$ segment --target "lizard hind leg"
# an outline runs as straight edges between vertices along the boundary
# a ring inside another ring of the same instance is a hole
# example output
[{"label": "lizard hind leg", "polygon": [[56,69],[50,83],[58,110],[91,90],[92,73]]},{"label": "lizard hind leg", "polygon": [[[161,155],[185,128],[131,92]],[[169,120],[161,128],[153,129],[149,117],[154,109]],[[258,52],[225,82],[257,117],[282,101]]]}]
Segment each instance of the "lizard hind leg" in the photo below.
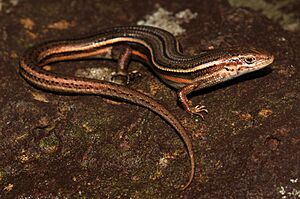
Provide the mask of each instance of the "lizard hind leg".
[{"label": "lizard hind leg", "polygon": [[117,68],[116,72],[112,73],[111,76],[111,81],[118,84],[124,85],[129,84],[131,77],[131,73],[128,72],[129,64],[131,60],[132,54],[132,50],[130,46],[128,45],[121,45],[113,48],[112,54],[113,58],[117,59]]}]

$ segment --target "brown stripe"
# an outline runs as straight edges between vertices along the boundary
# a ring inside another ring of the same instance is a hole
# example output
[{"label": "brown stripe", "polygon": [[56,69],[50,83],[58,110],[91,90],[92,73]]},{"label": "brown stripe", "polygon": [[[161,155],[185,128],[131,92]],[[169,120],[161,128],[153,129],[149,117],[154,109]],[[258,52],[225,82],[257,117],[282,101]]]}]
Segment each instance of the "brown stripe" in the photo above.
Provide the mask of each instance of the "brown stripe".
[{"label": "brown stripe", "polygon": [[181,78],[172,76],[170,76],[163,74],[159,74],[159,76],[163,79],[164,79],[174,82],[184,84],[189,84],[193,82],[192,80],[188,79]]}]

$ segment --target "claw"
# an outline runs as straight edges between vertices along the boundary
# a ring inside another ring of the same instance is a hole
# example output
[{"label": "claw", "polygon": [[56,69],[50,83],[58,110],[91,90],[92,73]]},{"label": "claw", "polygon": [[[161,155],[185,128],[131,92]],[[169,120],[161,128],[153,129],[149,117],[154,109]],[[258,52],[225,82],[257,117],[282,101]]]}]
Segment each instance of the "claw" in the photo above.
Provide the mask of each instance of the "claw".
[{"label": "claw", "polygon": [[140,72],[138,70],[134,70],[130,72],[128,76],[129,76],[129,78],[128,81],[129,79],[128,84],[129,82],[130,81],[138,77],[141,77],[142,76]]},{"label": "claw", "polygon": [[192,114],[194,114],[199,116],[203,119],[201,120],[204,120],[204,117],[202,113],[203,113],[203,112],[207,114],[208,112],[208,111],[205,106],[202,106],[198,105],[190,109]]},{"label": "claw", "polygon": [[116,72],[111,73],[111,76],[110,80],[111,82],[123,85],[128,85],[134,78],[139,77],[141,76],[140,72],[136,70],[133,71],[128,73],[124,73]]},{"label": "claw", "polygon": [[201,105],[203,106],[200,105],[198,105],[194,107],[197,112],[203,112],[208,113],[208,111],[205,106]]},{"label": "claw", "polygon": [[111,75],[110,81],[114,83],[124,85],[129,84],[130,80],[130,76],[128,74],[113,72]]}]

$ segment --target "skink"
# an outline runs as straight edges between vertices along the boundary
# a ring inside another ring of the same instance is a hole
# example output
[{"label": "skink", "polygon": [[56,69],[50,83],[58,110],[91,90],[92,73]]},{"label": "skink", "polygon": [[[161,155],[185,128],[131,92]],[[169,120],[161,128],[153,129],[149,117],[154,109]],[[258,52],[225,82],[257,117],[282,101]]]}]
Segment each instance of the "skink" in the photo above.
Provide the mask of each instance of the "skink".
[{"label": "skink", "polygon": [[195,171],[195,164],[194,155],[191,142],[187,132],[175,116],[171,113],[163,106],[150,97],[140,92],[130,89],[125,86],[105,81],[79,77],[75,77],[59,74],[45,70],[44,67],[54,62],[87,58],[92,57],[107,57],[118,60],[118,67],[115,76],[128,76],[128,66],[131,59],[140,60],[149,64],[147,64],[164,82],[178,90],[178,97],[182,104],[185,110],[189,113],[198,115],[202,117],[202,113],[207,111],[204,106],[193,106],[191,102],[187,99],[187,95],[193,91],[208,87],[234,78],[243,74],[258,70],[272,63],[274,59],[274,56],[263,50],[250,47],[236,47],[204,51],[196,55],[186,55],[180,52],[178,42],[172,34],[162,29],[146,26],[126,26],[107,29],[96,35],[80,39],[48,42],[28,49],[20,60],[20,73],[28,82],[38,87],[43,89],[65,93],[88,94],[101,95],[123,99],[147,108],[156,113],[166,120],[179,134],[186,146],[190,158],[191,172],[188,181],[181,187],[184,189],[188,187],[192,181]]}]

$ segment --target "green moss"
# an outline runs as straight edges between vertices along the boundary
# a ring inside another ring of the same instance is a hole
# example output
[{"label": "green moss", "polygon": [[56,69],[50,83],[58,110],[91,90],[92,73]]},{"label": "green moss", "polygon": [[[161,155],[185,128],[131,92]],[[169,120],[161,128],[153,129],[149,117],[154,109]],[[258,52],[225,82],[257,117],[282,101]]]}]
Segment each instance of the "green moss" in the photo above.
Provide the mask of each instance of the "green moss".
[{"label": "green moss", "polygon": [[49,136],[49,137],[44,138],[40,140],[39,145],[39,146],[43,152],[49,155],[50,154],[52,154],[56,152],[59,146],[59,139],[58,141],[57,137],[53,136]]}]

